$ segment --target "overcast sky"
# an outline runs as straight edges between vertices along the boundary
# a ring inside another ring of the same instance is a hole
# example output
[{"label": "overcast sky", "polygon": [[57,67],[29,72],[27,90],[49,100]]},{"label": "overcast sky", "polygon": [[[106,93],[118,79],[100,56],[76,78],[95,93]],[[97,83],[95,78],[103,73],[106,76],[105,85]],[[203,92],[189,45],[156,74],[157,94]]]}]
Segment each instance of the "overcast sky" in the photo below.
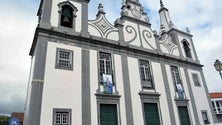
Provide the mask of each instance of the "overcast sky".
[{"label": "overcast sky", "polygon": [[[0,64],[0,114],[9,114],[12,112],[23,112],[25,101],[30,68],[31,58],[28,54],[31,47],[35,29],[38,20],[36,15],[40,0],[6,0],[1,2],[0,13]],[[185,31],[186,26],[190,28],[192,34],[194,35],[193,40],[200,60],[204,67],[204,72],[208,87],[210,92],[222,92],[222,81],[213,66],[215,59],[222,60],[222,39],[221,41],[222,33],[222,1],[220,0],[164,0],[164,4],[169,10],[173,22],[178,29]],[[112,24],[116,19],[120,17],[121,0],[91,0],[89,4],[89,19],[92,20],[96,17],[98,3],[102,3],[108,19]],[[159,30],[159,17],[158,13],[159,7],[159,0],[140,0],[140,1],[148,13],[153,30]]]}]

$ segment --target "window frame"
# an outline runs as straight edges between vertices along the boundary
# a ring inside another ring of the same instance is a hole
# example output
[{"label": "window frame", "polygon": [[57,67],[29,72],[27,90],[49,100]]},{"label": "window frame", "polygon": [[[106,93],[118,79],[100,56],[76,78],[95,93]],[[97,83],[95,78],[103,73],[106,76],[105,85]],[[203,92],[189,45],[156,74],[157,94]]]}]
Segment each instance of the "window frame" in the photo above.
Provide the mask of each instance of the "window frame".
[{"label": "window frame", "polygon": [[196,73],[192,73],[192,77],[194,85],[194,86],[201,87],[200,79],[198,74]]},{"label": "window frame", "polygon": [[[139,59],[138,62],[139,71],[141,84],[142,86],[142,88],[151,89],[155,89],[153,76],[152,69],[150,62],[151,61],[143,60],[144,59]],[[150,75],[150,81],[145,80],[147,79],[143,80],[141,68],[143,68],[143,72],[145,77],[149,77]],[[141,63],[147,63],[146,67],[145,65],[141,65]],[[146,69],[147,71],[148,69],[148,74],[145,73],[147,73]],[[147,85],[149,84],[149,81],[151,85]]]},{"label": "window frame", "polygon": [[[204,125],[206,124],[210,124],[209,118],[208,115],[207,110],[202,110],[201,112]],[[204,114],[206,118],[206,120],[204,120]],[[206,122],[206,123],[205,124],[205,122]]]},{"label": "window frame", "polygon": [[[55,67],[56,69],[71,70],[73,70],[73,62],[74,58],[73,60],[74,55],[73,57],[73,51],[71,50],[59,48],[56,48],[56,59],[55,64],[56,62]],[[69,59],[62,59],[64,62],[64,60],[69,61],[68,63],[69,65],[68,66],[64,66],[59,64],[60,58],[60,53],[62,52],[69,53]]]},{"label": "window frame", "polygon": [[[68,115],[68,123],[64,123],[64,124],[65,125],[72,125],[72,119],[71,121],[72,115],[72,109],[68,109],[67,107],[67,109],[63,108],[53,108],[53,120],[52,125],[63,125],[63,124],[59,123],[55,123],[57,122],[57,118],[56,120],[57,116],[56,118],[57,113],[63,114],[67,113]],[[62,122],[63,121],[61,117],[61,121],[59,122]]]}]

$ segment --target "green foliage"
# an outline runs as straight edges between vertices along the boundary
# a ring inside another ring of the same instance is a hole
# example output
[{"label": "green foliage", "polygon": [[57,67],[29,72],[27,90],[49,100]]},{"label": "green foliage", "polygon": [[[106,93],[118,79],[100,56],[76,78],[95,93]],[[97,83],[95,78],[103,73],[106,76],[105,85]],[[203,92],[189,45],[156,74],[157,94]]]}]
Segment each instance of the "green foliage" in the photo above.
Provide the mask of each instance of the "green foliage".
[{"label": "green foliage", "polygon": [[9,121],[10,117],[8,116],[0,116],[0,125],[8,125],[9,123]]}]

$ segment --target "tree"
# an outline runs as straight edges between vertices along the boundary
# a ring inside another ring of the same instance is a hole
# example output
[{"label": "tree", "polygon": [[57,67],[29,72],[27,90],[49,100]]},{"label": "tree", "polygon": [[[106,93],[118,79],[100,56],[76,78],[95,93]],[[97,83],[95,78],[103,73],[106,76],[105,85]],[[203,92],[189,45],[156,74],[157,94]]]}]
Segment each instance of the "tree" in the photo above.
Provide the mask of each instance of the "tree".
[{"label": "tree", "polygon": [[1,115],[3,116],[0,115],[0,125],[8,125],[9,123],[10,116],[9,118],[9,116],[5,116]]}]

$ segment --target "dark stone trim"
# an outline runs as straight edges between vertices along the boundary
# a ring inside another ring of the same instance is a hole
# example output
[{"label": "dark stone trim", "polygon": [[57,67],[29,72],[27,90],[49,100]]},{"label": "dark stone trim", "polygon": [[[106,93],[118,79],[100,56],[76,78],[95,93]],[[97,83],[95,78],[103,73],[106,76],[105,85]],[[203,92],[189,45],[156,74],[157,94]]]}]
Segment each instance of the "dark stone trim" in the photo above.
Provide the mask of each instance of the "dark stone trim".
[{"label": "dark stone trim", "polygon": [[41,80],[33,80],[31,84],[31,91],[30,98],[29,113],[27,114],[29,114],[26,125],[40,125],[41,111],[42,101],[43,85],[43,81]]},{"label": "dark stone trim", "polygon": [[89,56],[90,58],[89,51],[90,50],[82,50],[82,118],[84,118],[84,120],[82,120],[82,125],[91,125],[91,109],[90,92],[90,63]]},{"label": "dark stone trim", "polygon": [[42,10],[42,18],[40,19],[42,19],[40,23],[40,27],[47,28],[49,29],[51,26],[50,21],[51,17],[52,5],[52,0],[43,0],[43,5],[42,6],[43,8],[39,10]]},{"label": "dark stone trim", "polygon": [[189,76],[188,71],[187,69],[184,69],[186,80],[189,92],[191,102],[194,114],[195,121],[195,125],[200,125],[200,122],[198,117],[198,113],[195,101],[194,95],[192,89],[192,87]]},{"label": "dark stone trim", "polygon": [[203,82],[203,84],[205,91],[209,106],[210,106],[210,110],[213,118],[213,122],[216,123],[218,123],[218,121],[214,113],[212,103],[211,102],[209,93],[206,82],[203,71],[202,69],[200,72],[201,73],[201,77]]},{"label": "dark stone trim", "polygon": [[121,57],[122,68],[123,78],[124,90],[125,94],[124,92],[125,98],[125,106],[126,114],[127,118],[126,119],[127,121],[127,125],[134,125],[133,112],[132,107],[132,103],[131,94],[130,85],[129,72],[128,65],[127,54],[122,54]]},{"label": "dark stone trim", "polygon": [[140,96],[141,100],[145,99],[152,100],[154,101],[150,101],[152,102],[156,102],[154,100],[158,100],[159,102],[159,98],[161,94],[160,94],[156,92],[149,92],[141,91],[138,93]]},{"label": "dark stone trim", "polygon": [[171,101],[173,101],[171,97],[171,95],[169,83],[166,70],[165,63],[161,61],[160,61],[162,73],[163,77],[164,83],[166,94],[168,105],[169,112],[170,111],[172,111],[169,117],[170,117],[170,120],[172,125],[176,125],[175,115],[173,111],[174,111],[173,106],[173,102]]},{"label": "dark stone trim", "polygon": [[[87,36],[89,36],[88,29],[88,4],[82,4],[82,16],[81,14],[82,18],[81,20],[82,20],[81,24],[82,22],[81,27],[81,34]],[[88,2],[90,1],[88,0],[87,0]]]},{"label": "dark stone trim", "polygon": [[46,57],[47,49],[47,45],[48,45],[46,41],[47,41],[47,39],[42,37],[39,37],[35,50],[35,60],[33,74],[33,79],[35,79],[44,80],[45,70]]},{"label": "dark stone trim", "polygon": [[[56,48],[56,54],[55,67],[57,69],[69,70],[72,71],[73,69],[73,63],[74,57],[73,59],[74,55],[72,50],[69,50],[61,48]],[[70,67],[59,66],[58,61],[58,55],[59,51],[67,52],[70,53],[71,59],[69,60],[70,62]]]}]

